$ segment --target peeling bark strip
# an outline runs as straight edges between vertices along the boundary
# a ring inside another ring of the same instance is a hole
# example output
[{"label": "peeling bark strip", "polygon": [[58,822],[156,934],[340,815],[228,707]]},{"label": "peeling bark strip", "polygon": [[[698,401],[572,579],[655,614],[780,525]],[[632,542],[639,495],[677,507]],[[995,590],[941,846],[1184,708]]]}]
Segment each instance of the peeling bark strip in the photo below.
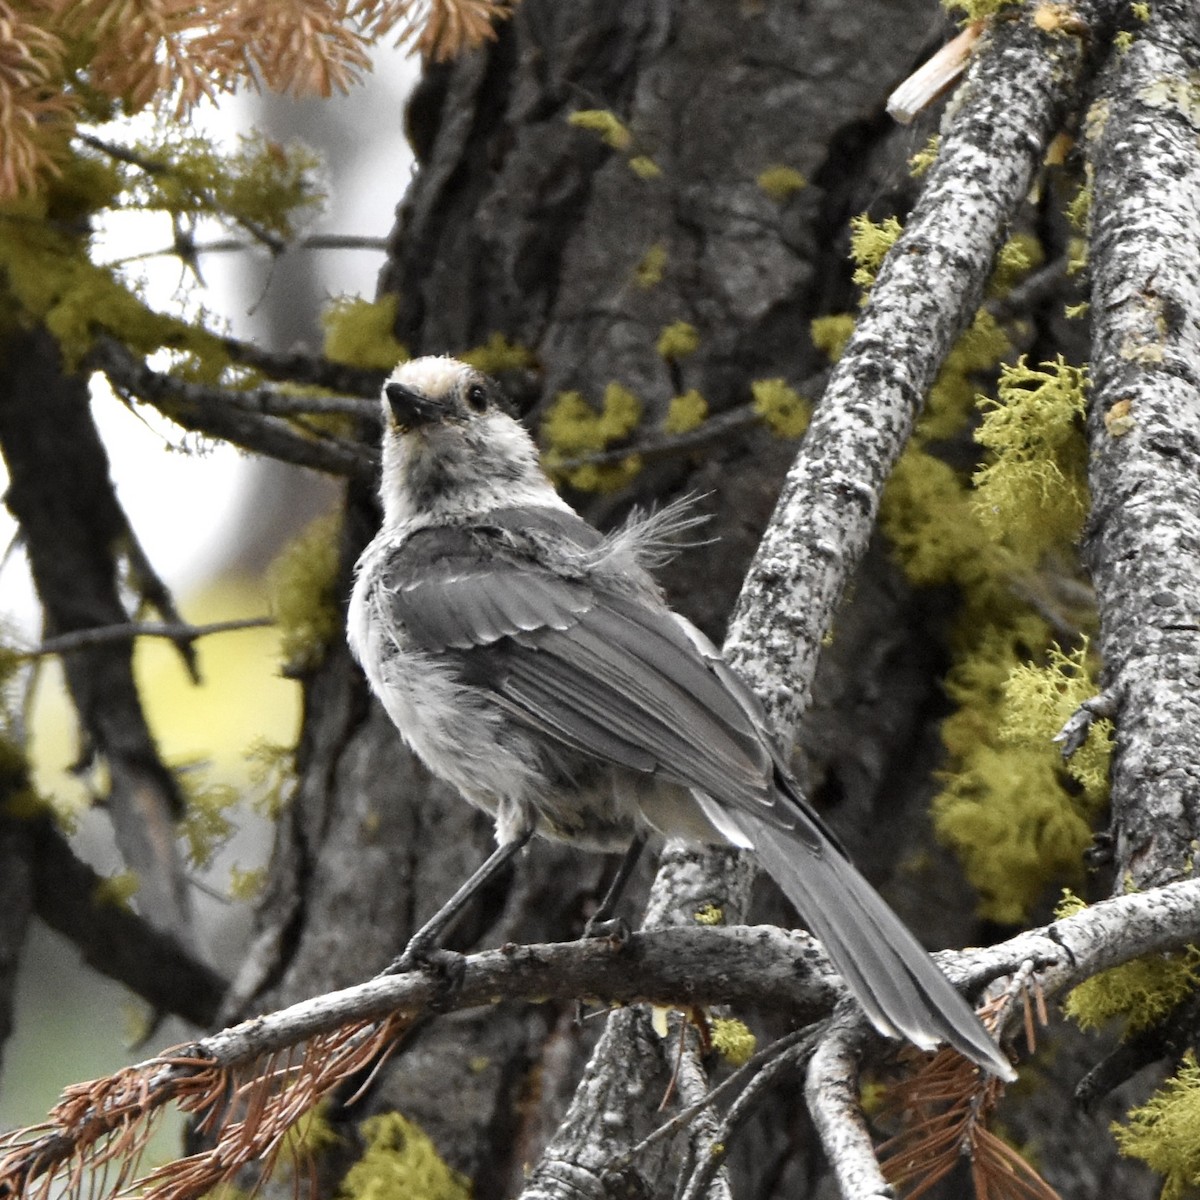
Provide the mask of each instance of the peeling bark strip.
[{"label": "peeling bark strip", "polygon": [[1200,102],[1197,95],[1200,47],[1195,7],[1189,0],[1164,0],[1151,6],[1151,20],[1125,54],[1114,54],[1092,116],[1100,131],[1092,148],[1094,187],[1091,247],[1094,386],[1088,420],[1092,505],[1085,552],[1098,595],[1106,686],[1120,701],[1112,778],[1113,821],[1117,837],[1116,890],[1125,890],[1127,877],[1143,888],[1187,873],[1200,831],[1200,141]]}]

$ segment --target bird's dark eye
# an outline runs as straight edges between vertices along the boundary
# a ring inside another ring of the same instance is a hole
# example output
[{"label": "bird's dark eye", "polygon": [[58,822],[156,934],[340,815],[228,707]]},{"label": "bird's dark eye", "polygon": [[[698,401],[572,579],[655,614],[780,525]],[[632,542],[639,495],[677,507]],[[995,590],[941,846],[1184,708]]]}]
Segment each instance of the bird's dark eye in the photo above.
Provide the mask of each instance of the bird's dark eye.
[{"label": "bird's dark eye", "polygon": [[470,408],[477,412],[483,412],[487,407],[488,401],[487,392],[484,386],[480,384],[473,384],[467,389],[466,399]]}]

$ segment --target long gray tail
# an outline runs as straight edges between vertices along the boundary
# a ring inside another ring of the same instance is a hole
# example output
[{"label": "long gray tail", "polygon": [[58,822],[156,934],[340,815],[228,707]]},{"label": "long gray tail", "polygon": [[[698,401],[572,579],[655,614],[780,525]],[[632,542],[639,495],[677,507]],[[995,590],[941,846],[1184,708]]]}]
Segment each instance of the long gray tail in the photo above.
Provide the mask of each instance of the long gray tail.
[{"label": "long gray tail", "polygon": [[756,857],[795,906],[863,1008],[873,1025],[885,1035],[906,1038],[922,1049],[930,1049],[944,1041],[987,1070],[1011,1081],[1016,1074],[972,1009],[887,904],[847,858],[826,840],[818,826],[793,832],[769,826],[738,812],[736,819],[754,845]]}]

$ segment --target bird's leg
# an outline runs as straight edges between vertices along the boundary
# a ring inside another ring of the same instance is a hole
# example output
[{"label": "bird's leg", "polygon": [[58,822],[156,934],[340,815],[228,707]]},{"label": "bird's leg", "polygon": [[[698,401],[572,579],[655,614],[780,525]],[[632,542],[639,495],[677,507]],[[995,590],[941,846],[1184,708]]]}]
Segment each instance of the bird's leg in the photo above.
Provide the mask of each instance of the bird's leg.
[{"label": "bird's leg", "polygon": [[598,907],[586,923],[583,933],[584,938],[614,936],[622,940],[628,936],[628,928],[623,921],[613,921],[613,912],[639,860],[647,839],[646,832],[638,832],[634,836],[624,854],[615,874]]},{"label": "bird's leg", "polygon": [[532,828],[515,840],[499,845],[488,858],[425,923],[411,937],[405,949],[381,974],[400,974],[414,969],[423,963],[429,962],[440,938],[477,892],[499,874],[528,842],[533,832]]}]

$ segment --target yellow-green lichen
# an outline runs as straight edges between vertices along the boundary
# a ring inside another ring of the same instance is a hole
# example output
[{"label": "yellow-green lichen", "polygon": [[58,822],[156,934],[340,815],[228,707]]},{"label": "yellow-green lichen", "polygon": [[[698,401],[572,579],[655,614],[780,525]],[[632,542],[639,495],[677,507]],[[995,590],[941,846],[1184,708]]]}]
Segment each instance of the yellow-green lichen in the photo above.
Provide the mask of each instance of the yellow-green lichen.
[{"label": "yellow-green lichen", "polygon": [[1128,30],[1120,30],[1113,37],[1113,46],[1119,55],[1124,55],[1131,49],[1135,41],[1134,34]]},{"label": "yellow-green lichen", "polygon": [[1005,9],[1011,7],[1020,2],[1020,0],[941,0],[943,6],[948,12],[962,14],[965,23],[977,21],[986,21]]},{"label": "yellow-green lichen", "polygon": [[634,279],[638,286],[648,289],[657,285],[662,281],[668,260],[668,254],[665,246],[660,243],[654,243],[645,252],[635,268],[634,273]]},{"label": "yellow-green lichen", "polygon": [[1188,947],[1179,952],[1144,956],[1093,976],[1072,990],[1064,1002],[1064,1012],[1083,1028],[1098,1028],[1115,1018],[1123,1020],[1125,1036],[1153,1027],[1162,1021],[1200,986],[1200,949]]},{"label": "yellow-green lichen", "polygon": [[656,350],[661,357],[667,360],[679,360],[692,354],[699,348],[700,342],[699,333],[693,325],[684,321],[678,321],[663,327],[656,344]]},{"label": "yellow-green lichen", "polygon": [[753,1055],[757,1047],[756,1037],[742,1021],[736,1019],[715,1017],[710,1019],[710,1037],[713,1048],[729,1065],[736,1068],[745,1064]]},{"label": "yellow-green lichen", "polygon": [[1188,1051],[1176,1072],[1144,1104],[1129,1110],[1127,1124],[1113,1123],[1112,1130],[1121,1154],[1140,1160],[1165,1178],[1160,1200],[1189,1200],[1200,1186],[1200,1068],[1192,1051]]},{"label": "yellow-green lichen", "polygon": [[18,649],[4,640],[9,631],[0,624],[0,815],[14,819],[33,818],[46,812],[49,806],[30,783],[30,769],[24,746],[22,708],[24,703],[19,684],[19,674],[25,658]]},{"label": "yellow-green lichen", "polygon": [[909,157],[908,164],[910,176],[915,179],[920,179],[926,174],[935,161],[940,150],[940,134],[934,133],[928,139],[922,148]]},{"label": "yellow-green lichen", "polygon": [[[1014,592],[1015,564],[1011,552],[985,534],[966,480],[946,463],[916,446],[903,455],[886,489],[881,509],[881,526],[907,576],[919,586],[956,585],[963,600],[951,630],[952,664],[943,686],[955,708],[940,728],[946,755],[941,791],[931,806],[935,832],[955,852],[980,896],[981,913],[1005,924],[1020,921],[1051,883],[1080,876],[1082,854],[1089,842],[1096,804],[1063,769],[1057,748],[1050,740],[1061,724],[1046,718],[1035,731],[1024,725],[1012,707],[1023,702],[1021,684],[1012,685],[1013,675],[1051,644],[1049,625],[1023,605]],[[1002,736],[1005,728],[1028,736]]]},{"label": "yellow-green lichen", "polygon": [[341,620],[336,589],[338,570],[340,515],[330,514],[316,519],[281,552],[269,569],[268,578],[273,610],[280,633],[280,646],[287,674],[298,674],[313,670],[322,661],[328,646],[341,635]]},{"label": "yellow-green lichen", "polygon": [[542,441],[546,448],[544,462],[549,472],[561,476],[576,489],[590,491],[613,491],[625,486],[641,469],[640,457],[634,453],[616,464],[585,464],[568,468],[562,465],[566,460],[603,451],[629,438],[641,421],[642,403],[631,391],[614,381],[606,387],[601,408],[597,412],[578,392],[570,391],[560,394],[547,412],[542,425]]},{"label": "yellow-green lichen", "polygon": [[[999,734],[1006,743],[1044,750],[1084,702],[1097,694],[1096,664],[1086,636],[1074,651],[1065,651],[1055,643],[1048,648],[1045,665],[1022,664],[1012,669],[1005,683],[1005,713]],[[1097,810],[1107,801],[1113,730],[1112,721],[1104,718],[1092,722],[1085,741],[1062,766],[1082,790],[1082,803]]]},{"label": "yellow-green lichen", "polygon": [[632,135],[627,126],[611,111],[599,109],[573,111],[567,118],[569,124],[575,127],[587,130],[600,136],[605,144],[616,150],[623,151],[629,149],[632,143]]},{"label": "yellow-green lichen", "polygon": [[985,307],[977,311],[971,324],[956,341],[946,357],[930,389],[924,410],[918,419],[916,433],[918,440],[948,439],[958,433],[974,414],[980,375],[993,373],[998,365],[1014,348],[1005,330]]},{"label": "yellow-green lichen", "polygon": [[944,461],[918,447],[913,447],[899,460],[887,484],[880,510],[880,525],[891,546],[892,553],[913,585],[928,587],[954,583],[970,588],[983,578],[1003,570],[970,503],[968,490],[959,474]]},{"label": "yellow-green lichen", "polygon": [[808,185],[806,177],[799,171],[787,165],[777,164],[768,167],[759,174],[756,180],[758,187],[777,203],[783,203]]},{"label": "yellow-green lichen", "polygon": [[1033,234],[1017,233],[1010,238],[1000,247],[987,289],[988,296],[994,298],[1007,296],[1015,285],[1021,281],[1029,272],[1044,263],[1044,252],[1038,239]]},{"label": "yellow-green lichen", "polygon": [[715,926],[721,924],[724,918],[723,908],[712,903],[708,903],[694,912],[693,917],[697,924],[705,926]]},{"label": "yellow-green lichen", "polygon": [[628,166],[638,177],[644,180],[650,180],[662,176],[662,170],[652,158],[646,155],[636,155],[628,159]]},{"label": "yellow-green lichen", "polygon": [[194,868],[203,869],[211,865],[214,855],[226,844],[236,831],[236,826],[230,815],[231,810],[238,804],[239,792],[230,784],[218,783],[203,779],[199,765],[192,765],[177,771],[176,775],[185,799],[185,812],[179,828],[186,844],[188,861]]},{"label": "yellow-green lichen", "polygon": [[394,332],[397,315],[397,297],[393,294],[387,294],[375,301],[349,296],[339,297],[330,302],[321,315],[321,322],[324,332],[324,354],[330,361],[368,369],[390,371],[400,362],[407,360],[409,356],[405,347],[396,340]]},{"label": "yellow-green lichen", "polygon": [[1150,5],[1142,0],[1135,0],[1130,5],[1130,10],[1135,19],[1143,23],[1148,23],[1150,19]]},{"label": "yellow-green lichen", "polygon": [[802,398],[782,377],[752,381],[753,409],[776,435],[786,438],[796,438],[801,436],[807,428],[811,417],[812,403]]},{"label": "yellow-green lichen", "polygon": [[537,359],[533,352],[520,344],[510,341],[501,332],[493,332],[484,345],[467,350],[460,355],[461,360],[488,375],[495,375],[511,371],[531,369],[537,365]]},{"label": "yellow-green lichen", "polygon": [[975,509],[985,529],[1012,550],[1018,562],[1032,567],[1051,548],[1072,544],[1078,535],[1087,507],[1087,450],[1082,428],[1087,382],[1086,368],[1070,366],[1060,357],[1035,369],[1028,366],[1023,357],[1015,364],[1003,366],[996,399],[981,398],[979,406],[984,416],[974,438],[991,452],[991,460],[974,474]]},{"label": "yellow-green lichen", "polygon": [[884,259],[902,232],[904,228],[896,216],[890,216],[877,224],[864,213],[851,218],[851,256],[856,265],[852,279],[866,294],[873,285]]},{"label": "yellow-green lichen", "polygon": [[140,880],[136,872],[128,870],[101,879],[93,888],[92,901],[96,907],[129,908],[131,899],[140,889]]},{"label": "yellow-green lichen", "polygon": [[814,345],[821,352],[832,362],[836,362],[841,356],[855,329],[856,319],[851,313],[836,313],[813,319],[810,325],[810,335]]},{"label": "yellow-green lichen", "polygon": [[1033,646],[1048,638],[1044,621],[1028,612],[1006,626],[998,622],[985,628],[960,654],[945,683],[956,710],[943,724],[942,737],[949,758],[943,788],[931,807],[937,837],[956,851],[968,877],[980,894],[980,912],[989,919],[1008,924],[1022,921],[1050,884],[1065,879],[1075,881],[1082,875],[1082,855],[1090,841],[1093,810],[1078,788],[1065,787],[1057,749],[1049,740],[1040,745],[1012,744],[996,734],[1007,718],[1005,683]]},{"label": "yellow-green lichen", "polygon": [[231,152],[187,125],[161,125],[154,137],[133,145],[131,155],[139,161],[120,164],[125,184],[124,207],[166,212],[175,216],[208,214],[285,241],[295,237],[298,221],[325,200],[319,184],[319,159],[311,149],[298,142],[283,144],[260,133],[241,137]]},{"label": "yellow-green lichen", "polygon": [[663,431],[668,434],[676,435],[690,432],[704,423],[708,414],[708,405],[701,393],[695,389],[690,389],[683,394],[673,397],[669,404],[667,414],[662,423]]},{"label": "yellow-green lichen", "polygon": [[441,1158],[430,1138],[416,1124],[397,1113],[386,1113],[365,1119],[359,1126],[365,1145],[362,1157],[349,1168],[339,1187],[339,1200],[469,1200],[472,1190],[470,1180],[452,1168]]},{"label": "yellow-green lichen", "polygon": [[284,1151],[291,1159],[303,1162],[340,1143],[343,1139],[328,1118],[330,1103],[327,1099],[307,1111],[288,1128],[284,1138]]},{"label": "yellow-green lichen", "polygon": [[276,820],[284,809],[288,792],[295,781],[295,748],[258,737],[245,754],[250,780],[255,790],[252,807],[256,813],[271,821]]},{"label": "yellow-green lichen", "polygon": [[1073,228],[1082,233],[1087,229],[1091,211],[1093,198],[1093,187],[1090,178],[1079,185],[1073,197],[1067,206],[1065,213]]},{"label": "yellow-green lichen", "polygon": [[233,864],[229,870],[228,896],[235,901],[248,902],[257,899],[262,893],[266,883],[267,873],[265,868],[242,869]]}]

